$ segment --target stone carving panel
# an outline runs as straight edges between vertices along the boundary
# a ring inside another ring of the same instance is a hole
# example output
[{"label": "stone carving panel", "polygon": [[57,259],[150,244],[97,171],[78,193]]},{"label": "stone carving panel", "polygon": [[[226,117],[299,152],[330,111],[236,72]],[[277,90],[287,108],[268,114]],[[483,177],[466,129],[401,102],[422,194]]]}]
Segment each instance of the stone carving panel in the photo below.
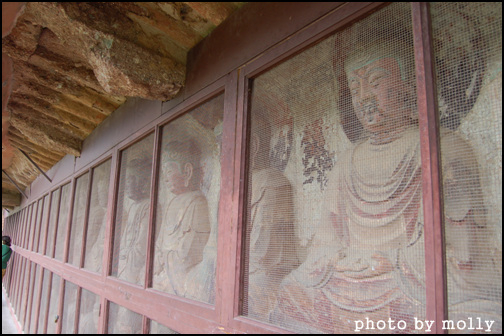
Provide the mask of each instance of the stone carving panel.
[{"label": "stone carving panel", "polygon": [[71,187],[70,183],[69,183],[61,187],[61,196],[59,208],[59,213],[57,221],[56,230],[55,250],[54,255],[55,258],[63,262],[64,255],[63,257],[65,243],[68,224],[68,219],[69,215],[71,194],[70,192]]},{"label": "stone carving panel", "polygon": [[51,194],[50,206],[49,217],[46,240],[45,245],[45,254],[48,256],[53,257],[54,245],[54,237],[56,228],[58,211],[58,205],[59,201],[60,189],[55,189]]},{"label": "stone carving panel", "polygon": [[86,245],[84,255],[84,268],[97,272],[101,272],[102,268],[105,233],[107,221],[108,195],[111,164],[111,160],[108,160],[92,170],[92,181],[90,201],[90,207],[88,219]]},{"label": "stone carving panel", "polygon": [[[428,328],[417,328],[413,321],[426,318],[425,258],[423,230],[422,178],[413,39],[409,3],[390,5],[332,36],[254,79],[251,100],[250,168],[245,247],[244,315],[299,332],[321,333],[354,332],[358,321],[404,321],[403,329],[387,329],[388,332],[423,332]],[[502,246],[501,191],[494,188],[500,181],[502,125],[494,122],[501,117],[501,14],[495,14],[492,5],[469,4],[450,6],[434,4],[435,26],[436,62],[438,73],[441,130],[441,156],[443,179],[449,313],[455,319],[484,318],[495,321],[491,332],[501,331],[501,263]],[[461,31],[469,37],[454,36]],[[483,128],[483,120],[491,124]]]},{"label": "stone carving panel", "polygon": [[112,274],[120,279],[137,284],[143,284],[145,280],[145,268],[147,248],[147,237],[150,214],[150,207],[151,203],[150,194],[153,146],[154,135],[151,134],[123,151],[121,155],[121,167],[117,209],[115,223]]},{"label": "stone carving panel", "polygon": [[78,267],[80,267],[82,239],[84,224],[84,218],[85,214],[89,182],[89,173],[87,173],[77,179],[76,183],[72,215],[72,219],[70,227],[70,239],[68,257],[68,262]]},{"label": "stone carving panel", "polygon": [[431,6],[433,22],[434,52],[439,91],[438,100],[442,125],[452,130],[455,135],[448,135],[442,138],[441,149],[443,192],[444,199],[447,274],[448,286],[448,317],[455,321],[479,318],[483,320],[494,321],[490,331],[502,333],[502,3],[459,3],[454,8],[437,2]]},{"label": "stone carving panel", "polygon": [[67,281],[65,281],[63,312],[61,323],[61,334],[74,334],[74,322],[76,317],[75,310],[77,298],[77,289],[78,289],[77,285]]},{"label": "stone carving panel", "polygon": [[172,294],[209,303],[215,303],[215,279],[217,236],[217,213],[220,190],[220,136],[222,127],[223,95],[220,95],[164,126],[162,131],[161,164],[159,179],[158,210],[156,226],[153,277],[153,288]]},{"label": "stone carving panel", "polygon": [[99,319],[100,309],[100,297],[89,291],[82,289],[81,293],[80,310],[80,315],[78,329],[78,334],[97,334],[98,332]]},{"label": "stone carving panel", "polygon": [[110,334],[142,334],[142,316],[134,312],[114,303],[109,302],[108,332]]}]

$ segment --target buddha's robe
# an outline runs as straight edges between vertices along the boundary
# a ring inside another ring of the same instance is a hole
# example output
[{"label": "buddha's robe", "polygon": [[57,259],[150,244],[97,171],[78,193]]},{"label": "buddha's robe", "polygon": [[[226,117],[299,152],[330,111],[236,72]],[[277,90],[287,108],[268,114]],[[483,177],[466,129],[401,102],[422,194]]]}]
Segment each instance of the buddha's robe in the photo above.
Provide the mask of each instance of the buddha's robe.
[{"label": "buddha's robe", "polygon": [[292,186],[289,181],[279,170],[269,168],[254,170],[252,174],[251,195],[249,215],[249,224],[250,236],[248,266],[248,316],[264,320],[268,318],[275,305],[279,285],[283,277],[287,275],[296,265],[297,259],[294,248],[295,242],[293,221],[294,217]]},{"label": "buddha's robe", "polygon": [[185,297],[187,292],[192,293],[192,287],[197,285],[191,283],[192,280],[188,278],[189,271],[203,260],[203,251],[210,235],[210,225],[207,200],[201,191],[193,191],[173,197],[167,206],[163,218],[163,222],[156,239],[154,279],[153,288],[158,289]]},{"label": "buddha's robe", "polygon": [[[343,155],[329,177],[329,183],[324,204],[326,218],[321,225],[306,261],[285,279],[281,288],[275,318],[280,324],[295,325],[308,332],[338,332],[354,330],[354,320],[362,320],[366,317],[376,320],[406,320],[408,327],[414,328],[413,318],[425,318],[425,282],[421,158],[418,127],[411,126],[397,138],[387,143],[374,144],[368,139],[357,144]],[[481,205],[477,168],[470,148],[458,135],[443,129],[441,142],[457,147],[441,155],[444,191],[453,194],[445,203],[445,226],[456,225],[464,228],[484,228],[484,219],[476,213]],[[455,236],[447,235],[447,246],[456,247],[448,249],[447,260],[456,259],[455,264],[473,263],[474,253],[470,249],[471,234],[470,229],[463,235],[465,243],[460,244]],[[468,273],[448,263],[448,280],[453,286],[454,297],[478,297],[474,286],[467,285],[463,291],[458,290],[453,280],[457,277],[469,281]]]}]

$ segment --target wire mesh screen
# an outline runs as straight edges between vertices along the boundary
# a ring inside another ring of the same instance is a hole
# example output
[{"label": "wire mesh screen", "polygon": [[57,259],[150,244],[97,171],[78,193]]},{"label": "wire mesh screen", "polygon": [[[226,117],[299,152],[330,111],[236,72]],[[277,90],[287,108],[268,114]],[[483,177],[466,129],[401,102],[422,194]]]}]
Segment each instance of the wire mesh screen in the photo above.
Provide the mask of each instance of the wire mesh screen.
[{"label": "wire mesh screen", "polygon": [[37,209],[37,202],[34,202],[31,206],[31,215],[28,233],[27,234],[27,238],[28,238],[26,247],[29,251],[33,249],[33,242],[35,225],[36,221]]},{"label": "wire mesh screen", "polygon": [[17,224],[14,229],[14,237],[16,242],[18,242],[19,236],[19,232],[21,227],[22,219],[23,210],[21,210],[21,211],[17,213],[17,218],[16,222]]},{"label": "wire mesh screen", "polygon": [[33,305],[36,289],[35,282],[37,278],[36,274],[37,272],[38,266],[36,263],[32,263],[31,268],[29,289],[29,293],[26,305],[26,315],[24,321],[24,331],[25,333],[29,333],[30,329],[31,318],[31,314],[33,314]]},{"label": "wire mesh screen", "polygon": [[55,334],[56,332],[57,325],[59,318],[59,312],[58,314],[59,309],[60,285],[61,277],[53,273],[52,276],[52,281],[50,294],[49,301],[49,306],[47,316],[47,334]]},{"label": "wire mesh screen", "polygon": [[27,225],[25,233],[25,243],[24,247],[29,250],[31,247],[31,239],[33,236],[33,229],[34,225],[33,224],[35,219],[36,213],[36,204],[34,201],[33,203],[29,205],[29,216],[27,221]]},{"label": "wire mesh screen", "polygon": [[50,273],[47,269],[43,269],[42,276],[43,276],[42,291],[41,290],[40,306],[38,320],[38,326],[37,333],[44,334],[44,328],[46,321],[47,313],[47,309],[49,294],[49,287]]},{"label": "wire mesh screen", "polygon": [[248,193],[246,214],[243,315],[299,332],[318,333],[379,332],[416,332],[414,318],[425,319],[424,255],[420,147],[416,99],[413,44],[410,9],[408,3],[394,3],[341,31],[254,79],[251,92]]},{"label": "wire mesh screen", "polygon": [[42,222],[44,205],[44,198],[42,198],[36,203],[38,204],[37,209],[37,214],[36,219],[33,225],[34,225],[34,233],[33,244],[31,248],[32,251],[36,252],[38,251],[39,239],[40,239]]},{"label": "wire mesh screen", "polygon": [[31,225],[31,221],[33,212],[33,203],[26,207],[27,213],[27,217],[25,221],[25,227],[23,235],[23,244],[22,246],[27,249],[29,248],[29,241],[30,231],[32,227]]},{"label": "wire mesh screen", "polygon": [[[40,236],[38,239],[38,246],[36,251],[40,253],[44,253],[45,246],[47,238],[47,229],[49,214],[50,199],[50,195],[49,194],[45,196],[44,197],[44,203],[42,216],[40,224]],[[47,251],[46,254],[47,256]]]},{"label": "wire mesh screen", "polygon": [[74,202],[73,206],[72,219],[71,223],[69,227],[70,233],[70,237],[68,257],[68,262],[80,268],[80,262],[82,243],[83,232],[85,216],[87,198],[89,182],[89,173],[87,173],[76,180]]},{"label": "wire mesh screen", "polygon": [[24,268],[25,261],[26,259],[20,256],[20,257],[16,259],[16,264],[14,269],[19,270],[19,272],[16,272],[13,279],[14,291],[13,306],[15,310],[19,309],[20,292],[19,288],[21,287]]},{"label": "wire mesh screen", "polygon": [[65,185],[61,189],[61,196],[58,219],[56,240],[55,241],[55,253],[54,258],[63,261],[63,255],[66,237],[68,222],[70,202],[71,195],[70,192],[70,183]]},{"label": "wire mesh screen", "polygon": [[19,289],[23,287],[24,270],[25,271],[26,258],[22,257],[21,257],[18,264],[16,269],[20,270],[18,274],[16,274],[15,285],[15,289],[14,308],[18,310],[21,304],[22,292],[22,291]]},{"label": "wire mesh screen", "polygon": [[80,313],[78,331],[79,334],[98,334],[98,329],[100,310],[100,297],[93,293],[87,290],[82,289],[81,293],[80,308]]},{"label": "wire mesh screen", "polygon": [[34,289],[32,297],[32,302],[30,320],[29,332],[27,332],[34,335],[37,322],[36,317],[37,319],[37,308],[39,307],[40,295],[39,288],[40,278],[42,275],[41,270],[41,266],[40,266],[36,264],[35,269],[35,276]]},{"label": "wire mesh screen", "polygon": [[33,209],[33,203],[28,206],[25,209],[26,214],[25,215],[23,232],[22,237],[21,244],[20,244],[22,247],[27,249],[29,245],[29,234],[31,226],[31,217]]},{"label": "wire mesh screen", "polygon": [[17,240],[16,238],[17,245],[22,246],[23,242],[23,233],[26,217],[27,209],[25,206],[25,208],[21,210],[19,226],[17,230]]},{"label": "wire mesh screen", "polygon": [[121,163],[116,217],[114,237],[112,275],[124,280],[140,285],[144,283],[146,258],[147,237],[150,214],[150,193],[153,145],[154,135],[152,134],[121,152]]},{"label": "wire mesh screen", "polygon": [[112,302],[109,302],[109,308],[108,331],[109,334],[141,334],[143,330],[142,325],[142,315],[140,315]]},{"label": "wire mesh screen", "polygon": [[28,298],[30,295],[30,288],[29,284],[30,284],[32,263],[27,259],[24,266],[24,275],[22,279],[23,285],[22,283],[21,297],[19,313],[18,315],[20,323],[22,323],[24,331],[26,326],[26,310]]},{"label": "wire mesh screen", "polygon": [[24,247],[24,241],[25,235],[24,235],[26,227],[26,222],[29,208],[27,207],[25,207],[22,212],[22,220],[20,224],[19,237],[19,238],[18,242],[19,246]]},{"label": "wire mesh screen", "polygon": [[28,212],[28,207],[25,207],[22,211],[20,226],[19,231],[19,238],[18,242],[19,246],[23,247],[24,239],[24,232],[26,225],[26,219]]},{"label": "wire mesh screen", "polygon": [[[13,241],[17,241],[17,236],[18,238],[17,231],[19,227],[19,223],[21,210],[20,212],[18,212],[14,215],[15,217],[12,222],[13,223],[12,230],[12,237]],[[14,224],[15,222],[15,226]]]},{"label": "wire mesh screen", "polygon": [[215,302],[215,282],[217,235],[217,213],[220,191],[220,151],[223,110],[223,95],[220,95],[163,127],[160,161],[158,203],[155,230],[155,244],[153,274],[153,288],[169,293],[196,300],[211,303]]},{"label": "wire mesh screen", "polygon": [[84,254],[84,268],[97,272],[101,272],[102,266],[104,242],[107,219],[108,197],[111,164],[111,160],[108,160],[92,170],[92,181],[88,221],[86,239],[86,244]]},{"label": "wire mesh screen", "polygon": [[78,289],[77,285],[67,281],[65,281],[64,297],[63,310],[61,322],[61,334],[75,334],[74,330],[75,324],[74,326],[76,315],[76,309],[77,289]]},{"label": "wire mesh screen", "polygon": [[54,245],[54,239],[56,227],[58,211],[60,188],[51,193],[51,203],[49,215],[49,220],[47,232],[47,239],[46,243],[45,254],[50,257],[53,257]]},{"label": "wire mesh screen", "polygon": [[21,230],[21,234],[19,244],[21,247],[25,248],[26,236],[27,227],[28,223],[28,219],[30,211],[30,207],[28,205],[24,210],[22,226]]},{"label": "wire mesh screen", "polygon": [[23,221],[25,216],[25,212],[26,208],[20,211],[19,218],[18,226],[16,229],[16,241],[19,246],[21,246],[22,242],[21,237],[22,237]]},{"label": "wire mesh screen", "polygon": [[161,324],[156,322],[157,321],[150,320],[150,334],[179,334],[179,333]]},{"label": "wire mesh screen", "polygon": [[25,233],[27,224],[27,220],[29,212],[29,207],[25,207],[23,214],[22,226],[20,231],[20,235],[19,246],[24,247],[25,237]]},{"label": "wire mesh screen", "polygon": [[[441,149],[448,298],[448,318],[454,323],[446,327],[451,332],[461,332],[502,333],[502,3],[431,3],[439,106],[441,129]],[[492,321],[492,325],[471,325],[469,320]]]}]

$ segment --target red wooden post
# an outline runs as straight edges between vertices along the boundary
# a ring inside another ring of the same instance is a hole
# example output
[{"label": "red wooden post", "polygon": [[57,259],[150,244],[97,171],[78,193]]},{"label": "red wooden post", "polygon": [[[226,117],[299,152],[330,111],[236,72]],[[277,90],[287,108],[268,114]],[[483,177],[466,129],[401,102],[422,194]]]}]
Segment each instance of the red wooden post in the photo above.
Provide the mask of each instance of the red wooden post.
[{"label": "red wooden post", "polygon": [[412,10],[417,84],[422,166],[425,249],[426,285],[426,319],[435,321],[432,329],[432,333],[444,333],[441,322],[447,317],[446,296],[445,261],[443,235],[443,210],[440,168],[439,133],[436,87],[434,73],[434,60],[432,54],[430,21],[428,3],[412,3]]}]

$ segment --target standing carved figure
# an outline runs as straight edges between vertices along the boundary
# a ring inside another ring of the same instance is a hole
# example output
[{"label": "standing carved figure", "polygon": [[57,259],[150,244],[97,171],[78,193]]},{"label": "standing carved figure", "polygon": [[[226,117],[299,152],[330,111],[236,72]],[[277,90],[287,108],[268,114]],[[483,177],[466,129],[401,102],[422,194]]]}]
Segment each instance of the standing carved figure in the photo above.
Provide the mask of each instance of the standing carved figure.
[{"label": "standing carved figure", "polygon": [[248,279],[248,317],[264,320],[268,320],[277,300],[278,287],[282,280],[297,264],[297,256],[294,250],[295,243],[294,228],[293,190],[289,181],[282,172],[275,168],[270,167],[269,160],[270,142],[271,136],[270,126],[262,114],[257,113],[252,116],[251,153],[251,184],[249,218],[248,222],[250,233]]},{"label": "standing carved figure", "polygon": [[[124,171],[124,196],[120,210],[122,214],[121,220],[116,221],[123,224],[116,228],[116,244],[119,240],[119,246],[114,247],[114,252],[118,257],[117,266],[113,265],[112,274],[118,278],[139,285],[143,285],[145,278],[148,228],[150,215],[150,202],[151,153],[147,148],[138,147],[126,153],[126,166]],[[137,333],[141,328],[141,317],[132,311],[120,305],[113,305],[109,312],[109,333]]]},{"label": "standing carved figure", "polygon": [[194,298],[199,284],[196,284],[187,276],[191,269],[203,260],[203,250],[208,240],[210,232],[210,223],[206,198],[199,188],[201,175],[200,158],[200,152],[193,140],[182,142],[173,140],[164,147],[165,152],[162,158],[162,174],[169,190],[174,196],[169,200],[164,212],[161,225],[156,232],[154,279],[153,287],[179,296]]},{"label": "standing carved figure", "polygon": [[125,193],[126,197],[124,203],[129,202],[126,212],[126,221],[121,231],[117,278],[138,284],[144,283],[147,236],[149,220],[150,200],[150,180],[151,172],[150,168],[151,162],[147,155],[139,154],[136,157],[128,161],[125,178]]},{"label": "standing carved figure", "polygon": [[105,232],[107,220],[108,192],[110,169],[110,165],[109,163],[104,166],[94,169],[93,174],[93,188],[91,196],[91,204],[90,208],[93,210],[89,212],[88,231],[88,235],[86,245],[86,252],[84,262],[84,268],[100,273],[102,269]]}]

